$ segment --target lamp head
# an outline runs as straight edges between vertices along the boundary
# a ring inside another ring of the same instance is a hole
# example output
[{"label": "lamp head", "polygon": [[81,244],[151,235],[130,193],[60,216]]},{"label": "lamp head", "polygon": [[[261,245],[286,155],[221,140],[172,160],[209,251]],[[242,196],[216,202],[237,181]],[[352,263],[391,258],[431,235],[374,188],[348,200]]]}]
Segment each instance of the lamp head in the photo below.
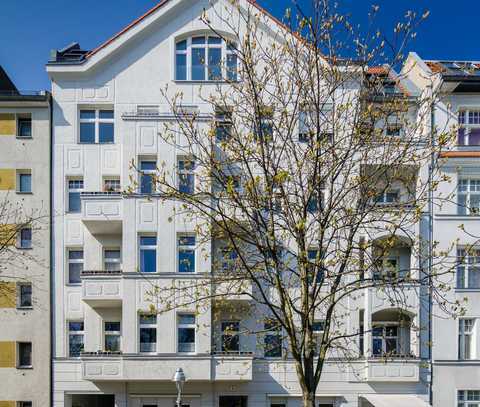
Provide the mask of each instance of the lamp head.
[{"label": "lamp head", "polygon": [[182,392],[184,384],[186,380],[185,375],[182,368],[178,368],[175,373],[173,380],[175,383],[178,391],[181,392]]}]

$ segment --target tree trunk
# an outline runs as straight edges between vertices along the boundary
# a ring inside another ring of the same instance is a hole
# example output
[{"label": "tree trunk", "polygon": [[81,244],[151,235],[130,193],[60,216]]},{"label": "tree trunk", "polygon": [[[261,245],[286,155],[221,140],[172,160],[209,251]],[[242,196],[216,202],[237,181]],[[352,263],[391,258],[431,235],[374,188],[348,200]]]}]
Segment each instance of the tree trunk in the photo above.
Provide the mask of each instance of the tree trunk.
[{"label": "tree trunk", "polygon": [[315,407],[315,392],[310,392],[306,391],[308,392],[303,392],[302,399],[303,407]]}]

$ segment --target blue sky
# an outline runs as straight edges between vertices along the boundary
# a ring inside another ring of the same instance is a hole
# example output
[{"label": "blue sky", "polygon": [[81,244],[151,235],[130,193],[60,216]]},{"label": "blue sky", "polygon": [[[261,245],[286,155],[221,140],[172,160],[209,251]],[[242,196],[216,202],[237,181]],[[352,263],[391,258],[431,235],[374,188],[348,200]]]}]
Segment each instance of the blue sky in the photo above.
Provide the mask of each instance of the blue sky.
[{"label": "blue sky", "polygon": [[[0,62],[20,90],[50,89],[44,65],[48,59],[50,50],[61,48],[73,41],[77,41],[86,49],[92,49],[120,30],[130,22],[156,4],[159,0],[2,0],[2,12],[0,16]],[[418,32],[418,39],[408,47],[418,53],[425,59],[471,59],[480,60],[480,50],[477,37],[474,33],[480,13],[480,2],[476,0],[457,0],[453,2],[445,0],[336,0],[350,13],[355,21],[360,23],[365,22],[367,14],[372,4],[380,5],[379,25],[391,31],[394,23],[400,20],[407,9],[422,12],[427,9],[431,12],[430,17],[422,25]],[[283,16],[284,9],[291,4],[291,0],[258,0],[260,4],[267,8],[278,17]],[[312,0],[297,0],[306,4]]]}]

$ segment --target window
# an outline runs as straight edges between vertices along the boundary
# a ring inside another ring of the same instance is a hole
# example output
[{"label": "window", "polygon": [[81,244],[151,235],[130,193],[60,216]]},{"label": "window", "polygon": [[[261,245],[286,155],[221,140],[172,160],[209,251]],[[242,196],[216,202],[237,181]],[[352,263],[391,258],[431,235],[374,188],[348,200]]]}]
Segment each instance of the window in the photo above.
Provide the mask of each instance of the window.
[{"label": "window", "polygon": [[220,143],[228,141],[230,139],[232,128],[232,114],[231,110],[219,108],[215,109],[215,136],[216,142]]},{"label": "window", "polygon": [[192,235],[183,235],[178,237],[178,272],[183,273],[195,273],[195,255],[196,237]]},{"label": "window", "polygon": [[467,251],[466,249],[457,249],[457,276],[456,280],[457,284],[457,288],[480,288],[480,249],[472,249]]},{"label": "window", "polygon": [[106,249],[104,252],[104,263],[105,271],[121,271],[121,253],[119,249]]},{"label": "window", "polygon": [[120,340],[121,336],[120,327],[120,322],[104,322],[104,331],[105,339],[104,337],[105,342],[104,347],[105,345],[105,351],[112,352],[120,352]]},{"label": "window", "polygon": [[180,192],[186,194],[193,194],[195,187],[195,174],[194,176],[195,163],[193,160],[180,159],[178,162],[178,187]]},{"label": "window", "polygon": [[145,161],[141,161],[140,166],[140,193],[145,194],[150,194],[155,192],[156,188],[155,183],[156,165],[156,161],[146,160]]},{"label": "window", "polygon": [[17,362],[18,368],[31,368],[32,366],[32,343],[30,342],[19,342],[18,345],[18,360]]},{"label": "window", "polygon": [[22,193],[31,193],[32,191],[32,176],[30,172],[24,171],[19,171],[17,174],[17,192]]},{"label": "window", "polygon": [[230,395],[232,396],[219,396],[219,407],[247,407],[248,405],[248,397],[246,396],[236,396]]},{"label": "window", "polygon": [[458,195],[457,200],[458,198],[457,213],[460,215],[476,215],[480,214],[480,179],[460,179],[458,185],[458,190],[457,188]]},{"label": "window", "polygon": [[[176,43],[175,59],[175,80],[181,80],[204,81],[217,81],[225,78],[231,81],[237,81],[237,45],[233,42],[225,42],[222,38],[214,36],[195,36],[181,40]],[[223,66],[222,61],[225,61],[226,66]]]},{"label": "window", "polygon": [[31,308],[33,304],[32,301],[32,284],[30,283],[22,283],[18,285],[18,308]]},{"label": "window", "polygon": [[312,113],[308,111],[301,111],[299,114],[299,142],[305,143],[310,141],[313,133],[314,133],[312,117]]},{"label": "window", "polygon": [[221,253],[220,252],[221,258],[221,271],[229,271],[234,272],[236,267],[238,266],[238,253],[235,249],[228,247],[224,247],[220,249]]},{"label": "window", "polygon": [[239,321],[224,321],[221,323],[222,337],[222,352],[237,352],[240,350],[239,343]]},{"label": "window", "polygon": [[145,273],[152,273],[156,272],[156,259],[157,243],[157,239],[156,235],[152,236],[140,236],[139,242],[140,244],[140,272]]},{"label": "window", "polygon": [[20,401],[17,403],[17,407],[32,407],[32,402],[30,401]]},{"label": "window", "polygon": [[386,136],[391,137],[397,137],[401,136],[401,132],[402,128],[401,124],[395,123],[388,123],[386,126],[385,132]]},{"label": "window", "polygon": [[20,138],[32,138],[32,121],[31,117],[18,117],[17,122],[17,137]]},{"label": "window", "polygon": [[255,130],[255,136],[258,141],[269,141],[273,139],[273,113],[269,107],[265,107],[263,112],[260,113],[259,117],[255,117],[257,121],[254,126]]},{"label": "window", "polygon": [[384,205],[395,204],[399,202],[400,194],[399,190],[386,190],[382,192],[381,192],[376,195],[374,199],[374,203],[377,205]]},{"label": "window", "polygon": [[29,227],[25,228],[20,229],[19,243],[19,248],[24,249],[28,249],[32,248],[32,229]]},{"label": "window", "polygon": [[114,143],[114,111],[110,109],[89,109],[87,110],[80,110],[80,138],[79,136],[80,143]]},{"label": "window", "polygon": [[474,345],[473,338],[475,322],[475,319],[470,318],[466,319],[459,319],[459,329],[458,352],[458,358],[462,360],[474,359]]},{"label": "window", "polygon": [[75,180],[68,180],[68,211],[71,213],[76,213],[81,212],[81,204],[80,195],[84,188],[84,184],[82,179]]},{"label": "window", "polygon": [[321,283],[324,277],[324,270],[317,270],[321,260],[319,256],[321,252],[316,248],[311,248],[307,250],[307,259],[309,263],[307,267],[308,269],[309,281],[313,283],[313,279],[315,272],[317,272],[316,281],[317,283]]},{"label": "window", "polygon": [[457,395],[458,407],[476,407],[480,406],[480,390],[459,390]]},{"label": "window", "polygon": [[79,357],[81,353],[84,349],[84,321],[68,321],[68,339],[69,357]]},{"label": "window", "polygon": [[140,352],[145,353],[149,353],[156,352],[157,344],[157,316],[144,314],[139,317],[140,348]]},{"label": "window", "polygon": [[269,320],[264,323],[265,336],[264,339],[264,357],[282,357],[282,347],[281,328],[277,321]]},{"label": "window", "polygon": [[325,324],[325,321],[321,320],[315,320],[312,325],[313,333],[316,343],[316,354],[318,355],[320,350],[321,342],[323,337]]},{"label": "window", "polygon": [[372,329],[373,355],[376,356],[395,355],[399,353],[398,332],[398,326],[394,325],[389,325],[383,326],[374,326]]},{"label": "window", "polygon": [[81,283],[81,274],[83,270],[83,261],[84,263],[83,254],[83,250],[68,250],[68,284],[77,284]]},{"label": "window", "polygon": [[379,257],[381,258],[376,259],[373,274],[373,280],[382,280],[384,279],[389,280],[393,280],[399,277],[399,258],[392,256]]},{"label": "window", "polygon": [[458,122],[459,126],[458,133],[458,137],[457,141],[459,146],[476,146],[480,145],[480,108],[475,110],[460,110],[458,113]]},{"label": "window", "polygon": [[103,188],[104,192],[119,192],[121,191],[120,180],[118,179],[105,179],[104,182],[104,186]]},{"label": "window", "polygon": [[196,324],[196,320],[195,315],[191,314],[178,314],[178,352],[183,353],[195,353],[195,348]]}]

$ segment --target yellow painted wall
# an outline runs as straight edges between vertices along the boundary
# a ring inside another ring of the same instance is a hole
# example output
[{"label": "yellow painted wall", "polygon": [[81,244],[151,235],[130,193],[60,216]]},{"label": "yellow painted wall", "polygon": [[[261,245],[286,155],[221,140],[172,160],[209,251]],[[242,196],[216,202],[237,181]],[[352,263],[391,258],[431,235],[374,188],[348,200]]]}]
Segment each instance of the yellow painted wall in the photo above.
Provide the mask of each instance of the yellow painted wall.
[{"label": "yellow painted wall", "polygon": [[0,368],[16,368],[16,357],[15,352],[16,346],[15,342],[0,342]]},{"label": "yellow painted wall", "polygon": [[16,133],[16,121],[15,116],[14,114],[4,113],[0,113],[0,136],[5,135],[15,135]]},{"label": "yellow painted wall", "polygon": [[16,402],[14,401],[0,401],[0,407],[16,407]]},{"label": "yellow painted wall", "polygon": [[0,169],[0,190],[14,190],[15,188],[16,177],[15,170],[13,169]]},{"label": "yellow painted wall", "polygon": [[4,282],[0,281],[0,308],[16,308],[16,284],[13,282]]},{"label": "yellow painted wall", "polygon": [[5,245],[12,246],[16,244],[16,240],[18,231],[17,229],[20,229],[16,226],[18,225],[10,224],[0,224],[0,245],[5,246]]}]

